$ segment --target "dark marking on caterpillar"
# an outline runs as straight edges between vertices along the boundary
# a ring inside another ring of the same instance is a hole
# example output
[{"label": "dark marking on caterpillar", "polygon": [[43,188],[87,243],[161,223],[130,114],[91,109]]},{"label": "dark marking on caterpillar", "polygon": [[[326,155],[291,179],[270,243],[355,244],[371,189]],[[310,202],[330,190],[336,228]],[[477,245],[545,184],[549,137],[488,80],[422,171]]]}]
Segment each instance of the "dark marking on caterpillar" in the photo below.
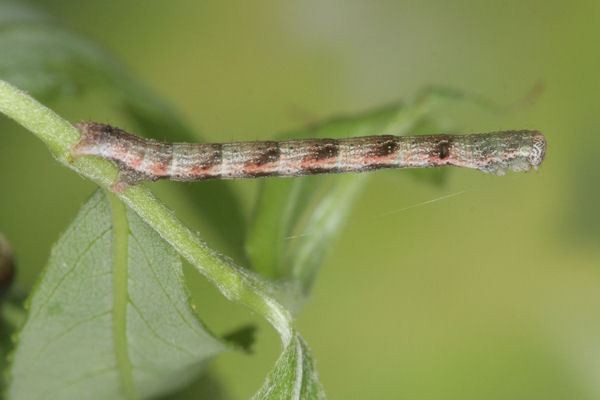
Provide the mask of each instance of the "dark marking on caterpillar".
[{"label": "dark marking on caterpillar", "polygon": [[198,181],[210,179],[238,179],[275,176],[282,177],[291,177],[327,173],[362,172],[383,168],[432,167],[448,165],[477,169],[487,173],[503,174],[505,170],[525,171],[540,165],[544,158],[547,140],[538,131],[506,131],[471,135],[371,136],[341,139],[304,139],[279,142],[267,141],[221,143],[168,143],[139,137],[108,125],[94,122],[75,124],[82,134],[81,138],[71,149],[72,157],[93,156],[106,159],[114,163],[120,170],[119,178],[111,187],[118,193],[144,180],[170,179],[184,181]]}]

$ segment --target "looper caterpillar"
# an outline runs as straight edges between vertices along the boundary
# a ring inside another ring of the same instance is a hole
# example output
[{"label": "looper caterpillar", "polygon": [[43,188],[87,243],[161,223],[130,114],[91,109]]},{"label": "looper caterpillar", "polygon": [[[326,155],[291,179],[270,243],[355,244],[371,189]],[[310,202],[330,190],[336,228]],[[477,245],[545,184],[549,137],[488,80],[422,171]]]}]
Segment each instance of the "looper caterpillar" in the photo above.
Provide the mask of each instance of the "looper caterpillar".
[{"label": "looper caterpillar", "polygon": [[144,180],[170,179],[180,181],[198,181],[212,179],[236,179],[266,177],[290,177],[330,173],[362,172],[385,168],[426,168],[442,166],[453,166],[471,168],[488,173],[503,175],[506,170],[525,171],[538,167],[544,159],[546,148],[546,140],[540,132],[528,130],[495,132],[486,134],[402,136],[383,135],[337,139],[306,139],[279,141],[261,141],[218,143],[169,143],[140,137],[108,125],[94,122],[83,122],[75,125],[83,135],[71,150],[73,157],[94,156],[110,160],[120,169],[119,177],[111,186],[117,193]]}]

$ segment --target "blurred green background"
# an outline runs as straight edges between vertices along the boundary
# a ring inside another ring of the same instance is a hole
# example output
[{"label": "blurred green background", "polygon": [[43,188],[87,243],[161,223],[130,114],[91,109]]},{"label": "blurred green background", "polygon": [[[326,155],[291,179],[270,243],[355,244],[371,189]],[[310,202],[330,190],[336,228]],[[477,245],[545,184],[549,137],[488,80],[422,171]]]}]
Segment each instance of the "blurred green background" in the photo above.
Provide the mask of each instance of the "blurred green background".
[{"label": "blurred green background", "polygon": [[[212,141],[265,139],[341,113],[355,113],[414,95],[424,85],[439,84],[477,93],[509,108],[506,113],[491,113],[477,107],[457,106],[440,113],[443,121],[465,133],[510,129],[540,129],[548,139],[547,157],[539,172],[495,177],[472,171],[451,170],[444,185],[431,185],[401,171],[376,172],[321,269],[312,298],[298,318],[300,330],[312,349],[323,384],[330,399],[394,398],[431,399],[600,399],[600,216],[598,102],[600,90],[600,1],[564,1],[301,1],[204,2],[147,0],[143,2],[54,0],[37,2],[60,22],[102,44],[148,86],[173,105],[193,128]],[[29,289],[47,260],[50,247],[95,187],[53,161],[44,146],[31,134],[3,117],[0,122],[0,229],[14,245],[19,264],[17,285]],[[268,325],[242,308],[228,303],[202,278],[189,269],[187,275],[205,319],[214,332],[225,333],[248,321],[259,325],[254,355],[227,353],[215,361],[213,373],[232,399],[246,399],[259,388],[281,349],[278,337]],[[128,127],[123,115],[92,93],[83,100],[64,99],[47,104],[72,121],[97,120]],[[214,241],[188,198],[178,195],[185,184],[167,183],[152,184],[157,194],[213,245],[226,251],[233,245]],[[259,181],[237,181],[230,184],[243,199],[241,212],[249,218]],[[432,203],[422,203],[459,192],[464,193]]]}]

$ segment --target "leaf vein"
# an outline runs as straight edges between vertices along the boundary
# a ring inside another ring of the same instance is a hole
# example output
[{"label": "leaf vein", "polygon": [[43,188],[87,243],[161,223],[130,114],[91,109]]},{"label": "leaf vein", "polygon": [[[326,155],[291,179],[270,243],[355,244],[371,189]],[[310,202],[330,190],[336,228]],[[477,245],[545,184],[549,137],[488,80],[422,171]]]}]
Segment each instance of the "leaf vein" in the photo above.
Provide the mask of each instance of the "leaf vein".
[{"label": "leaf vein", "polygon": [[108,310],[93,316],[89,318],[78,322],[67,329],[61,332],[49,339],[34,357],[32,361],[37,361],[47,348],[56,341],[69,333],[79,326],[89,322],[91,322],[106,315],[111,313],[111,310]]},{"label": "leaf vein", "polygon": [[[88,246],[78,255],[75,261],[73,266],[60,278],[58,282],[45,300],[40,303],[46,305],[52,298],[56,292],[60,287],[66,278],[80,266],[80,262],[94,244],[99,240],[107,233],[111,232],[111,227],[110,227],[103,231],[90,242]],[[44,310],[44,307],[40,307],[35,315],[33,315],[31,319],[33,319],[38,316],[40,312]]]},{"label": "leaf vein", "polygon": [[50,397],[49,395],[58,391],[64,388],[75,385],[86,380],[103,374],[109,372],[114,371],[115,366],[110,366],[87,373],[81,375],[70,380],[64,381],[64,385],[61,385],[52,389],[47,390],[42,393],[35,398],[42,399],[46,399]]},{"label": "leaf vein", "polygon": [[[143,256],[149,269],[164,295],[168,300],[169,302],[174,308],[181,319],[190,329],[193,332],[198,336],[201,336],[197,328],[194,328],[188,320],[182,313],[176,303],[172,299],[166,290],[161,281],[156,274],[156,271],[151,266],[151,264],[145,251],[142,251]],[[143,248],[137,237],[132,233],[130,234],[138,246],[143,250]]]},{"label": "leaf vein", "polygon": [[147,327],[148,329],[154,336],[165,344],[180,351],[193,357],[195,356],[190,351],[186,349],[176,345],[156,332],[149,322],[145,319],[140,309],[129,299],[129,303],[138,315],[142,321]]}]

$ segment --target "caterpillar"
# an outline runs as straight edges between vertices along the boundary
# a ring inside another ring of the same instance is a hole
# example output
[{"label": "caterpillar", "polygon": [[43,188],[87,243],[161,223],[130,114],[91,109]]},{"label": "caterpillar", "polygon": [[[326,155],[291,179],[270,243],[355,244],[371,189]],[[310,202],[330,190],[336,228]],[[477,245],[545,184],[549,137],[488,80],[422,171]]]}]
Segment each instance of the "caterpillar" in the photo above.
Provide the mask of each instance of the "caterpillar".
[{"label": "caterpillar", "polygon": [[400,136],[385,135],[334,139],[305,139],[278,141],[258,141],[219,143],[170,143],[139,137],[112,126],[95,122],[82,122],[75,125],[81,133],[81,138],[71,149],[72,157],[93,156],[109,160],[119,168],[120,174],[111,187],[118,193],[143,181],[155,181],[159,179],[167,179],[179,181],[199,181],[213,179],[237,179],[267,177],[288,177],[332,173],[363,172],[386,168],[426,168],[442,166],[451,166],[471,168],[488,173],[503,175],[507,170],[524,171],[537,168],[543,161],[546,149],[546,139],[540,132],[532,130],[504,131],[483,134]]}]

